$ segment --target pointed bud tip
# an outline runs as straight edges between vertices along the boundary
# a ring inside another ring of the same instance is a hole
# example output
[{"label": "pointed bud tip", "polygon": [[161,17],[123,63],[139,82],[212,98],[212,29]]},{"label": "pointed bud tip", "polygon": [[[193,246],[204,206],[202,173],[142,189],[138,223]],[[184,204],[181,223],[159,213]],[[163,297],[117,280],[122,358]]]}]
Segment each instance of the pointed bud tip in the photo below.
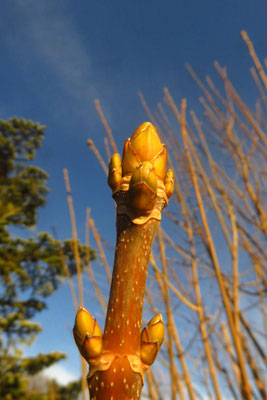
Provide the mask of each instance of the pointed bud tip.
[{"label": "pointed bud tip", "polygon": [[150,122],[145,122],[138,127],[133,134],[130,140],[131,145],[134,150],[137,154],[141,161],[150,161],[159,154],[162,150],[163,145],[162,144],[159,136],[154,126]]},{"label": "pointed bud tip", "polygon": [[148,323],[148,326],[151,326],[159,322],[163,322],[162,314],[158,313],[160,314],[155,315]]},{"label": "pointed bud tip", "polygon": [[166,146],[162,143],[158,134],[154,126],[149,122],[143,122],[135,131],[130,139],[127,139],[124,145],[122,164],[123,175],[130,173],[142,163],[145,161],[149,161],[153,164],[156,174],[159,178],[164,179],[166,172],[166,165],[167,153]]},{"label": "pointed bud tip", "polygon": [[93,331],[95,323],[95,319],[94,318],[86,308],[82,306],[80,306],[76,314],[75,321],[74,330],[79,336],[84,337],[87,333],[91,335]]},{"label": "pointed bud tip", "polygon": [[142,332],[141,337],[142,341],[157,342],[159,345],[160,348],[164,338],[164,331],[165,331],[164,327],[164,323],[161,314],[157,314],[149,321],[147,325]]}]

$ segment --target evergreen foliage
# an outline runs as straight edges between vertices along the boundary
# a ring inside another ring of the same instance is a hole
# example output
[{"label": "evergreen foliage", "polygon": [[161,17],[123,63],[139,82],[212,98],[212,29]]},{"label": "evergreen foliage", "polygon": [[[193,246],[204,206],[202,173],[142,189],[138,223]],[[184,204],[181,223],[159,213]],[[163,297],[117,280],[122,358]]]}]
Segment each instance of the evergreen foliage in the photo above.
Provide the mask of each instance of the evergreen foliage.
[{"label": "evergreen foliage", "polygon": [[37,378],[41,381],[41,385],[38,384],[37,387],[33,387],[30,391],[25,398],[25,400],[49,400],[53,399],[60,400],[69,400],[69,399],[73,400],[77,399],[81,391],[81,382],[80,380],[72,382],[64,386],[60,385],[54,380],[46,379],[43,375],[38,375]]},{"label": "evergreen foliage", "polygon": [[[45,205],[48,189],[46,185],[48,176],[46,172],[31,164],[43,139],[45,127],[35,122],[14,117],[6,121],[0,121],[0,333],[0,361],[1,367],[0,390],[0,398],[4,400],[24,398],[27,390],[27,375],[33,375],[66,356],[56,351],[48,354],[40,354],[34,358],[24,358],[20,348],[21,343],[30,344],[35,337],[42,329],[40,325],[31,321],[34,316],[46,307],[45,299],[56,290],[65,274],[59,250],[61,248],[65,258],[70,274],[75,274],[75,262],[73,252],[73,240],[68,240],[61,242],[55,240],[47,233],[41,233],[36,237],[27,238],[27,229],[32,227],[37,221],[39,207]],[[25,233],[23,238],[15,236],[16,228],[22,228]],[[80,246],[81,256],[85,255],[85,248]]]}]

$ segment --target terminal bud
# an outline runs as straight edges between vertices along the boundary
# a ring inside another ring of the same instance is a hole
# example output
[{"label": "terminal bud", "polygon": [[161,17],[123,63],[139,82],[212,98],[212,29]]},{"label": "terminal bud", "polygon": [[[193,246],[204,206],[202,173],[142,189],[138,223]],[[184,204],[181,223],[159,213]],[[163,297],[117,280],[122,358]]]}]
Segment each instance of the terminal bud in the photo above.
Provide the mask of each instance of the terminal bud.
[{"label": "terminal bud", "polygon": [[133,172],[139,165],[145,161],[150,161],[153,165],[156,175],[163,180],[165,176],[166,172],[166,167],[167,151],[165,145],[161,143],[160,138],[155,128],[150,122],[145,122],[139,126],[133,134],[131,138],[126,140],[123,151],[122,166],[123,175],[125,175]]}]

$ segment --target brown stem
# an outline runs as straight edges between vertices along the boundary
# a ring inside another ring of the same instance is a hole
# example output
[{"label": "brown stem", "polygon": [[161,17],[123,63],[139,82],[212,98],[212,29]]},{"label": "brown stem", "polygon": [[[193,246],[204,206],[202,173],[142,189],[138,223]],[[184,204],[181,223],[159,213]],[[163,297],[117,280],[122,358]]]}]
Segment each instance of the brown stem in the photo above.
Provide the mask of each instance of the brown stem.
[{"label": "brown stem", "polygon": [[[160,314],[155,315],[141,333],[143,305],[148,266],[154,238],[160,223],[162,209],[166,206],[173,191],[174,172],[169,169],[166,174],[167,153],[166,146],[162,144],[159,136],[152,124],[146,122],[138,127],[130,139],[126,139],[121,162],[119,154],[115,153],[110,160],[108,182],[113,192],[113,197],[117,204],[117,239],[109,300],[103,336],[98,323],[83,306],[78,310],[73,331],[76,343],[81,353],[89,363],[90,367],[88,378],[90,398],[94,400],[105,400],[125,399],[139,400],[146,370],[153,363],[163,341],[164,333],[164,325]],[[93,220],[88,220],[94,235],[109,278],[109,270],[104,256],[102,247],[95,230]]]},{"label": "brown stem", "polygon": [[[142,320],[143,301],[149,260],[153,241],[160,222],[152,219],[142,225],[134,225],[126,215],[120,215],[117,220],[117,239],[114,264],[109,301],[103,339],[103,352],[95,373],[93,363],[90,367],[91,375],[88,380],[91,399],[100,400],[131,399],[140,399],[143,382],[143,368],[140,359],[140,340]],[[98,371],[106,364],[107,362],[108,368],[102,371]]]},{"label": "brown stem", "polygon": [[140,346],[140,337],[142,318],[143,302],[147,271],[152,245],[159,222],[155,220],[149,220],[145,225],[135,225],[125,216],[123,215],[118,217],[117,230],[117,239],[115,257],[109,301],[105,327],[103,341],[104,350],[115,351],[120,354],[138,354]]}]

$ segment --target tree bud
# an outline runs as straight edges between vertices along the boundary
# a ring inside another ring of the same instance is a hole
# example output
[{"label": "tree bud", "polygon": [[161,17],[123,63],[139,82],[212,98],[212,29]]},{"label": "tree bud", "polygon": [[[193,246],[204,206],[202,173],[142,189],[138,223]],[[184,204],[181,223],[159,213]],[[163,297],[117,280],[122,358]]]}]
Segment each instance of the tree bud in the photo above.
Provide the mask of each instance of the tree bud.
[{"label": "tree bud", "polygon": [[129,201],[132,207],[137,209],[141,211],[150,211],[154,206],[156,200],[157,192],[157,178],[152,164],[148,161],[144,161],[139,167],[135,169],[131,178],[129,190]]},{"label": "tree bud", "polygon": [[172,169],[169,169],[167,172],[164,183],[165,183],[166,195],[167,193],[168,198],[172,196],[174,189],[174,173]]},{"label": "tree bud", "polygon": [[150,161],[154,167],[155,173],[159,178],[164,179],[166,171],[166,163],[167,153],[165,145],[162,144],[159,136],[156,130],[152,124],[147,121],[139,126],[133,134],[131,138],[126,140],[123,151],[122,166],[123,175],[133,172],[142,162],[146,161]]},{"label": "tree bud", "polygon": [[76,315],[73,331],[74,338],[77,346],[82,356],[88,361],[93,358],[99,356],[102,350],[102,333],[100,328],[95,318],[91,315],[89,311],[82,306],[81,306],[78,311]]},{"label": "tree bud", "polygon": [[141,338],[140,355],[142,362],[150,366],[154,361],[161,346],[163,342],[164,336],[164,325],[161,314],[158,314],[151,319],[147,325],[143,330],[141,334]]},{"label": "tree bud", "polygon": [[121,183],[122,177],[122,168],[121,163],[120,156],[118,153],[114,153],[112,157],[109,164],[108,183],[112,190],[116,189]]}]

